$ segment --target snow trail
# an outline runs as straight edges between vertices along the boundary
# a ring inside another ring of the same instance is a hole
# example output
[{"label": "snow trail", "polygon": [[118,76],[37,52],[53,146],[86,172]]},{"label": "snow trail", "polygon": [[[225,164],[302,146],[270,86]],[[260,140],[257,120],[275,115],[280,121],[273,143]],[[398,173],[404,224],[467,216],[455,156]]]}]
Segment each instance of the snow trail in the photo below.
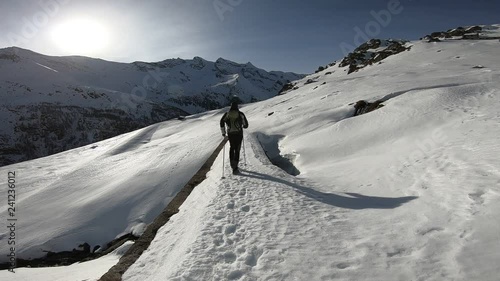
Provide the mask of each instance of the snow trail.
[{"label": "snow trail", "polygon": [[[204,202],[205,208],[201,217],[194,219],[189,210],[182,210],[178,218],[168,223],[161,229],[155,239],[157,243],[173,240],[179,245],[179,237],[169,235],[179,231],[174,230],[182,224],[201,222],[194,241],[183,241],[186,253],[180,262],[168,252],[162,257],[148,257],[148,250],[124,275],[124,280],[142,280],[145,273],[150,274],[151,267],[157,268],[151,277],[153,279],[167,276],[167,280],[304,280],[310,278],[314,280],[330,280],[334,278],[351,278],[360,266],[371,266],[365,259],[370,259],[374,250],[362,232],[373,231],[374,225],[364,226],[359,223],[359,218],[353,210],[378,210],[382,212],[411,202],[415,197],[390,198],[372,197],[355,194],[331,194],[318,191],[306,179],[293,177],[269,162],[256,137],[250,134],[245,143],[246,147],[248,166],[240,164],[242,175],[233,175],[219,182],[217,176],[220,165],[216,162],[207,183],[202,183],[193,192],[206,192],[201,189],[217,188],[211,191],[210,196],[202,196],[210,202]],[[403,255],[402,250],[396,250],[390,257]],[[171,242],[169,249],[178,248]],[[230,173],[227,165],[225,173]],[[192,200],[199,202],[196,196]],[[370,276],[358,276],[365,279]]]}]

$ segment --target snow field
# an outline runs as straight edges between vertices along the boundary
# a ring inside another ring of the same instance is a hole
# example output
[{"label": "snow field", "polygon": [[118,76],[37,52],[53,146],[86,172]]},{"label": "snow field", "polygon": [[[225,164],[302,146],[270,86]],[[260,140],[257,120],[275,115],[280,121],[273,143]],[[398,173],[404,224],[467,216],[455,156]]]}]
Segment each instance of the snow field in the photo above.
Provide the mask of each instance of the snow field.
[{"label": "snow field", "polygon": [[[179,212],[160,230],[150,246],[139,259],[123,276],[124,280],[470,280],[498,280],[500,253],[499,232],[500,166],[499,153],[500,59],[497,41],[456,41],[437,44],[414,42],[411,50],[347,76],[341,68],[331,68],[298,81],[298,89],[272,99],[242,107],[251,124],[245,139],[247,166],[241,165],[242,175],[221,180],[222,152],[215,162],[206,180],[196,187]],[[222,111],[214,111],[179,121],[166,122],[100,143],[93,150],[88,147],[41,159],[10,166],[33,176],[27,177],[25,213],[40,220],[74,206],[81,219],[63,221],[56,229],[52,223],[22,226],[38,235],[22,235],[34,245],[72,245],[90,236],[106,242],[105,230],[114,235],[138,227],[154,216],[176,191],[170,187],[183,185],[221,140],[218,124]],[[300,171],[300,176],[294,177],[270,163],[264,151],[274,147]],[[368,114],[354,117],[352,103],[362,99],[369,101],[384,99],[384,107]],[[65,185],[83,188],[87,183],[88,191],[75,194],[79,189],[61,193],[61,198],[48,199]],[[115,212],[99,224],[100,230],[95,232],[96,217]],[[36,209],[38,202],[51,202],[51,210]],[[108,169],[108,173],[89,180],[87,175]],[[86,229],[85,235],[72,236],[76,229]],[[105,210],[99,210],[103,200],[108,204]],[[312,77],[316,82],[304,85]],[[148,195],[136,196],[146,190]],[[226,161],[226,176],[230,172]]]},{"label": "snow field", "polygon": [[[249,116],[250,126],[246,149],[249,166],[243,170],[243,175],[212,184],[220,189],[201,220],[205,226],[187,248],[183,259],[171,260],[151,254],[162,255],[152,245],[150,255],[144,255],[124,276],[124,280],[136,280],[145,276],[154,280],[160,276],[175,280],[483,280],[496,280],[499,259],[498,228],[488,226],[496,224],[494,202],[499,199],[500,174],[498,168],[496,136],[500,133],[498,125],[498,82],[491,77],[498,77],[497,61],[488,61],[488,70],[472,68],[477,63],[486,65],[487,56],[483,52],[496,52],[491,42],[484,42],[480,51],[475,43],[455,42],[439,53],[440,46],[416,42],[413,52],[387,59],[386,67],[370,68],[345,78],[338,73],[325,78],[320,75],[315,83],[274,99],[245,107],[243,111]],[[293,164],[302,172],[295,179],[269,163],[254,133],[258,135],[278,136],[281,155],[293,156]],[[346,105],[361,99],[372,101],[387,97],[384,108],[362,116],[351,118],[353,108]],[[219,163],[213,166],[212,182],[219,178]],[[185,212],[178,221],[198,221]],[[174,238],[162,235],[157,238],[159,245]],[[159,259],[165,266],[150,268]],[[178,229],[176,224],[167,224],[164,229]],[[456,54],[443,56],[445,50]],[[201,184],[198,189],[208,188]]]}]

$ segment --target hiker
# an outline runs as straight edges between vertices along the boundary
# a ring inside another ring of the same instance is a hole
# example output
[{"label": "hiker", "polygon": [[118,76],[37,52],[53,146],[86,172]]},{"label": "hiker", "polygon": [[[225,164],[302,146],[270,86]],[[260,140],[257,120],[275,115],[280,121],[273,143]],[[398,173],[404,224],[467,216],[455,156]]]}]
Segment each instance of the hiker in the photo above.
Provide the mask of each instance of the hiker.
[{"label": "hiker", "polygon": [[233,174],[237,174],[239,172],[238,168],[238,164],[240,156],[240,151],[243,138],[243,129],[248,128],[248,122],[245,115],[239,111],[237,102],[232,102],[231,107],[229,111],[223,115],[220,121],[220,126],[223,137],[226,137],[226,125],[227,127],[227,134],[230,144],[230,152],[229,152],[231,168],[233,169]]}]

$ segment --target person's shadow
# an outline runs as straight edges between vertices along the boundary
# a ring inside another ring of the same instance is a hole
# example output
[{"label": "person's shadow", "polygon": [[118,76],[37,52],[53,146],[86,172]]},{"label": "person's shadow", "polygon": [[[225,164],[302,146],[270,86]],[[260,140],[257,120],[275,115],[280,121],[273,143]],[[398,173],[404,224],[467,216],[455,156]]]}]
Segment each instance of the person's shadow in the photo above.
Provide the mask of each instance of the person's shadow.
[{"label": "person's shadow", "polygon": [[282,179],[252,171],[242,170],[241,176],[274,182],[286,185],[292,187],[298,192],[308,197],[330,205],[342,208],[359,210],[362,209],[394,209],[417,198],[416,196],[396,197],[398,198],[381,197],[367,196],[356,193],[343,193],[347,196],[337,194],[321,192],[308,187],[299,185]]}]

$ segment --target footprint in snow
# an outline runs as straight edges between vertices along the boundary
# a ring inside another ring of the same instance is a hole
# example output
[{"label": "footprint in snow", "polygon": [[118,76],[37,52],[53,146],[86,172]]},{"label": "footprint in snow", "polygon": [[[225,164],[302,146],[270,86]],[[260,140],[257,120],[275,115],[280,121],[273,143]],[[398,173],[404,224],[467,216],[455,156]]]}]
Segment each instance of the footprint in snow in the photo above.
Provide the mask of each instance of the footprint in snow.
[{"label": "footprint in snow", "polygon": [[263,252],[262,250],[255,248],[252,249],[252,250],[248,252],[246,257],[245,258],[245,264],[252,267],[256,266],[259,259],[262,256]]},{"label": "footprint in snow", "polygon": [[230,225],[227,225],[225,229],[225,233],[226,235],[233,234],[236,230],[236,225],[232,224],[228,224]]},{"label": "footprint in snow", "polygon": [[418,232],[421,236],[424,236],[432,233],[444,231],[444,228],[438,227],[433,227],[429,228],[422,230]]},{"label": "footprint in snow", "polygon": [[223,245],[224,241],[222,237],[218,237],[213,240],[214,245],[218,247],[219,246]]},{"label": "footprint in snow", "polygon": [[224,261],[227,263],[234,263],[237,257],[236,256],[233,252],[227,252],[223,254]]},{"label": "footprint in snow", "polygon": [[228,279],[231,280],[235,280],[239,279],[243,276],[243,272],[240,270],[235,270],[231,272],[230,272],[228,276]]},{"label": "footprint in snow", "polygon": [[482,191],[476,191],[476,192],[468,194],[469,198],[473,200],[475,204],[479,204],[480,205],[484,203],[484,198],[482,197],[485,193]]},{"label": "footprint in snow", "polygon": [[218,213],[212,217],[216,220],[220,220],[226,217],[225,213],[221,212]]},{"label": "footprint in snow", "polygon": [[387,257],[391,258],[394,257],[408,256],[409,255],[412,253],[412,249],[400,248],[394,251],[386,253]]},{"label": "footprint in snow", "polygon": [[350,267],[351,265],[347,262],[343,262],[339,263],[335,266],[339,269],[346,269]]}]

